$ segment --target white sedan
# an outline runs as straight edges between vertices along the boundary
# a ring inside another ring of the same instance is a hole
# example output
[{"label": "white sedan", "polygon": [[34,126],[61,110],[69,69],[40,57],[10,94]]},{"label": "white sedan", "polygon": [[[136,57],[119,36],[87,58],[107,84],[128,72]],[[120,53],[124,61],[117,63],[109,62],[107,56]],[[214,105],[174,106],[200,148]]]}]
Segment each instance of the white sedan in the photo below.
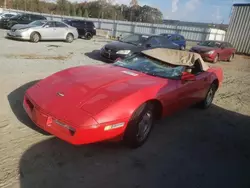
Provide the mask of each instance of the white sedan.
[{"label": "white sedan", "polygon": [[74,40],[78,38],[78,32],[76,28],[68,25],[65,23],[58,21],[37,20],[37,21],[32,22],[29,24],[17,24],[12,27],[7,33],[7,37],[16,38],[24,40],[30,40],[31,42],[35,42],[35,43],[41,40],[63,40],[70,43]]}]

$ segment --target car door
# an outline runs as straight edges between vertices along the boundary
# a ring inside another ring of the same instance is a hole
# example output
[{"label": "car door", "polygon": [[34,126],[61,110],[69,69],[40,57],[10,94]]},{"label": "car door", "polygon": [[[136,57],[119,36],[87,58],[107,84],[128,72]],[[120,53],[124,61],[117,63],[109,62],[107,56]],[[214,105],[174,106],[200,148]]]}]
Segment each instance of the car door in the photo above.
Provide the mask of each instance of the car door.
[{"label": "car door", "polygon": [[46,40],[49,39],[50,39],[50,40],[55,38],[56,37],[55,34],[55,25],[54,21],[50,21],[48,22],[41,28],[39,32],[40,32],[41,36],[41,38]]},{"label": "car door", "polygon": [[179,81],[177,85],[178,89],[179,87],[181,91],[179,93],[180,103],[181,103],[183,107],[188,107],[198,102],[203,100],[205,98],[207,91],[210,86],[208,78],[208,73],[204,71],[202,71],[200,62],[197,60],[192,68],[190,73],[194,75],[195,76],[195,80],[186,81],[180,80]]},{"label": "car door", "polygon": [[170,40],[165,37],[162,37],[160,41],[161,41],[161,47],[164,48],[175,49],[179,49],[179,48],[178,44],[174,43]]},{"label": "car door", "polygon": [[25,14],[21,16],[18,22],[20,24],[27,24],[31,22],[30,15],[29,14]]},{"label": "car door", "polygon": [[152,36],[154,37],[149,37],[147,41],[145,43],[145,47],[148,49],[158,48],[161,47],[160,37],[156,36]]},{"label": "car door", "polygon": [[73,23],[72,21],[72,26],[76,28],[77,28],[77,29],[79,36],[84,36],[85,34],[85,22],[83,21],[74,21]]},{"label": "car door", "polygon": [[225,60],[227,57],[227,53],[228,53],[226,45],[226,43],[222,42],[224,43],[220,43],[222,44],[218,47],[221,48],[219,50],[219,54],[220,60]]},{"label": "car door", "polygon": [[233,51],[232,47],[230,43],[226,42],[226,60],[228,60],[233,53]]},{"label": "car door", "polygon": [[54,32],[55,36],[55,39],[65,39],[66,37],[67,32],[68,28],[69,27],[65,24],[61,22],[55,22],[55,34]]}]

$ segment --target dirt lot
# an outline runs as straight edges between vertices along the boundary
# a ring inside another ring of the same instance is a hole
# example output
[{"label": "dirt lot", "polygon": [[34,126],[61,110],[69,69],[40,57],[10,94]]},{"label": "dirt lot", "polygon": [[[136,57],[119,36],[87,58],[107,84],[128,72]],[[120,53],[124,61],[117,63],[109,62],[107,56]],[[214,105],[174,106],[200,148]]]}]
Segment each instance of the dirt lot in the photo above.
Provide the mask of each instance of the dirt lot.
[{"label": "dirt lot", "polygon": [[98,50],[105,43],[104,39],[98,38],[90,41],[78,40],[71,44],[60,42],[42,42],[37,44],[10,40],[3,38],[5,31],[0,30],[0,42],[1,46],[0,55],[0,187],[42,188],[53,187],[95,188],[99,187],[120,188],[167,188],[223,188],[250,188],[250,70],[250,57],[236,56],[234,62],[220,62],[215,66],[223,66],[225,79],[215,98],[214,105],[209,109],[204,111],[194,108],[186,110],[163,120],[157,124],[148,141],[144,146],[136,150],[131,150],[119,144],[99,144],[77,147],[72,146],[58,139],[38,131],[25,115],[21,104],[24,91],[37,80],[41,79],[55,72],[72,66],[102,62],[98,60]]}]

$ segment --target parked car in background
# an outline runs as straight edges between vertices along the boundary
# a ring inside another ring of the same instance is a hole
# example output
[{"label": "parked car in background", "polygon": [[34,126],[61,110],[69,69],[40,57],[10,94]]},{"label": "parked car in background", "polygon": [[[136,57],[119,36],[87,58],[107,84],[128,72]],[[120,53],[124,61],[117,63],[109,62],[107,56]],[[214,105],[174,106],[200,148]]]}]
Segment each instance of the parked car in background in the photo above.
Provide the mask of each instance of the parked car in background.
[{"label": "parked car in background", "polygon": [[8,37],[20,39],[25,40],[29,40],[32,42],[37,42],[41,40],[64,40],[69,43],[73,42],[73,40],[78,38],[78,34],[77,29],[62,22],[58,21],[37,20],[28,24],[17,24],[12,27],[7,33]]},{"label": "parked car in background", "polygon": [[25,110],[28,115],[37,126],[55,136],[69,143],[76,145],[88,144],[108,140],[124,141],[129,147],[136,148],[144,144],[149,136],[155,121],[175,113],[196,104],[205,109],[211,106],[214,96],[222,81],[223,77],[222,69],[218,67],[209,67],[201,58],[199,54],[183,51],[158,48],[156,49],[146,50],[122,60],[118,60],[114,64],[96,65],[88,65],[69,68],[55,73],[40,81],[26,91],[23,101],[23,105]]},{"label": "parked car in background", "polygon": [[63,20],[63,22],[67,23],[67,24],[76,28],[77,28],[79,36],[79,37],[83,37],[89,40],[90,39],[95,35],[96,35],[96,29],[94,23],[92,21],[80,20]]},{"label": "parked car in background", "polygon": [[106,44],[100,51],[102,57],[112,61],[118,59],[116,58],[120,58],[122,59],[132,55],[132,54],[140,52],[143,50],[157,48],[179,49],[179,46],[168,40],[167,39],[166,37],[158,35],[149,35],[137,34],[133,34],[117,41]]},{"label": "parked car in background", "polygon": [[184,38],[185,37],[179,34],[167,34],[163,33],[159,35],[161,35],[167,37],[167,39],[179,45],[179,49],[181,50],[185,50],[186,46],[186,39]]},{"label": "parked car in background", "polygon": [[0,19],[6,18],[10,18],[17,15],[17,13],[1,13],[0,15]]},{"label": "parked car in background", "polygon": [[0,13],[0,28],[3,28],[3,21],[4,19],[8,19],[12,17],[17,15],[17,13]]},{"label": "parked car in background", "polygon": [[13,26],[17,24],[28,24],[34,21],[39,20],[47,20],[47,18],[41,15],[29,14],[19,14],[10,18],[7,18],[3,19],[3,27],[7,29],[9,29]]},{"label": "parked car in background", "polygon": [[232,61],[236,52],[236,50],[229,42],[219,41],[208,40],[198,43],[198,45],[191,48],[190,51],[193,52],[199,53],[204,60],[209,61],[215,63],[220,60],[227,61]]}]

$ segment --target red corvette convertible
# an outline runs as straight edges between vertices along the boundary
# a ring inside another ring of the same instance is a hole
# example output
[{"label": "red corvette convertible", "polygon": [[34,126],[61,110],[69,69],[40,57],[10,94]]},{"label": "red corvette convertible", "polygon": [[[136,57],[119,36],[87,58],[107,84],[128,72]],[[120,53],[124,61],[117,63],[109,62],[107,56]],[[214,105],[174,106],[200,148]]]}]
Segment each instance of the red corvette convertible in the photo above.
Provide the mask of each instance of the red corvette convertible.
[{"label": "red corvette convertible", "polygon": [[133,55],[123,60],[117,60],[114,64],[102,65],[94,65],[74,67],[56,73],[42,80],[27,90],[24,97],[23,105],[25,110],[34,123],[42,129],[72,144],[76,145],[92,143],[107,140],[119,139],[124,141],[131,147],[139,147],[146,141],[153,127],[154,121],[182,109],[195,104],[207,109],[212,103],[214,95],[222,81],[223,73],[220,68],[213,68],[206,65],[199,54],[183,51],[158,48],[144,51]]}]

